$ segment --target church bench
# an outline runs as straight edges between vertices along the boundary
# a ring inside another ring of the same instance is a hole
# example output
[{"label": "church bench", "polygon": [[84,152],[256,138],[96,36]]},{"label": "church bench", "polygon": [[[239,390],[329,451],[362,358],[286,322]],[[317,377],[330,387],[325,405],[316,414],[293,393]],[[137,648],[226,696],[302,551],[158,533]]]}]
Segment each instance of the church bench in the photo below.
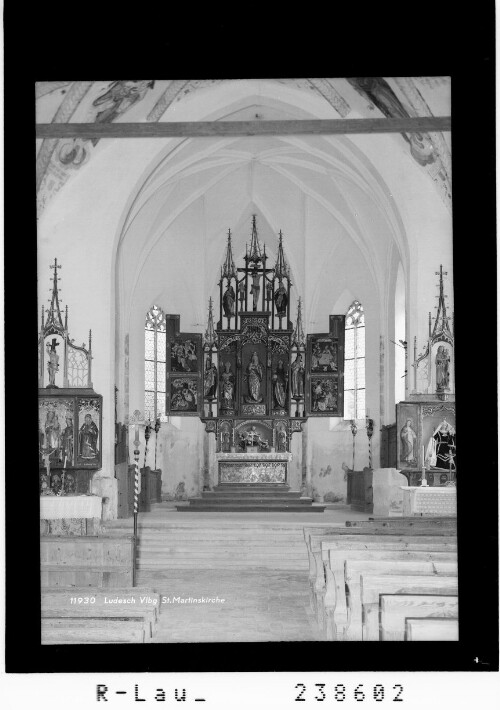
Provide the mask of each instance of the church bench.
[{"label": "church bench", "polygon": [[40,574],[42,587],[92,587],[109,588],[124,587],[132,584],[133,553],[134,555],[133,535],[123,535],[117,536],[102,535],[96,536],[42,536],[40,544]]},{"label": "church bench", "polygon": [[41,631],[41,641],[43,645],[54,644],[86,644],[93,643],[97,644],[118,643],[145,643],[150,639],[149,626],[145,620],[140,617],[130,618],[126,617],[104,618],[43,617]]},{"label": "church bench", "polygon": [[[342,638],[348,619],[348,613],[346,591],[347,582],[345,572],[345,564],[357,562],[367,566],[379,563],[381,569],[386,573],[387,565],[392,563],[396,568],[399,563],[404,564],[408,562],[419,563],[450,563],[456,567],[457,561],[457,551],[447,551],[445,547],[440,546],[436,543],[422,544],[401,549],[396,545],[391,544],[387,545],[384,540],[374,545],[366,546],[362,549],[357,548],[352,544],[348,545],[348,549],[342,545],[332,548],[328,542],[322,543],[322,553],[325,576],[325,587],[323,599],[318,598],[318,603],[323,605],[324,609],[322,616],[326,637],[330,640]],[[359,594],[359,577],[357,589]],[[351,566],[351,572],[356,568]]]},{"label": "church bench", "polygon": [[[346,640],[361,640],[362,636],[363,612],[362,605],[358,603],[361,598],[361,575],[405,576],[412,577],[423,576],[427,577],[438,576],[453,577],[457,575],[457,559],[416,559],[412,557],[405,559],[387,559],[357,560],[350,557],[344,564],[344,574],[347,614],[343,615],[343,608],[336,612],[334,598],[325,595],[325,624],[327,632],[330,639],[337,628]],[[335,589],[334,582],[330,588]]]},{"label": "church bench", "polygon": [[405,633],[405,640],[410,641],[431,641],[437,639],[444,641],[457,641],[459,637],[458,619],[454,618],[405,618],[405,624],[406,628]]},{"label": "church bench", "polygon": [[351,603],[357,607],[353,611],[357,619],[362,615],[363,622],[362,631],[362,641],[380,641],[379,615],[380,596],[384,594],[394,594],[458,596],[458,576],[441,576],[437,575],[429,576],[388,575],[362,574],[360,580],[360,595],[352,598]]},{"label": "church bench", "polygon": [[379,518],[366,520],[346,521],[346,527],[355,528],[378,527],[391,528],[404,526],[407,528],[416,528],[422,526],[432,528],[456,529],[457,523],[457,518],[449,517],[388,517],[386,518]]},{"label": "church bench", "polygon": [[423,527],[417,530],[408,532],[406,528],[350,528],[340,527],[325,535],[310,532],[308,536],[308,547],[310,566],[309,574],[310,596],[311,610],[316,614],[320,628],[325,624],[321,615],[322,607],[318,603],[325,591],[325,581],[324,562],[328,561],[327,550],[336,548],[351,549],[370,549],[383,545],[385,549],[434,549],[435,544],[441,545],[443,551],[456,551],[456,537],[450,533],[435,535],[433,531]]},{"label": "church bench", "polygon": [[[458,633],[458,596],[408,595],[380,595],[380,640],[385,641],[406,641],[406,618],[422,618],[423,621],[430,620],[434,617],[445,618],[451,618],[456,621]],[[436,625],[432,631],[432,627],[427,627],[428,634],[434,636],[425,640],[450,640],[441,638],[439,634],[442,629]]]},{"label": "church bench", "polygon": [[[123,588],[114,588],[110,591],[98,589],[78,588],[64,589],[54,588],[42,589],[41,596],[41,610],[42,618],[51,617],[63,618],[68,617],[99,617],[103,618],[124,617],[138,617],[143,618],[149,623],[149,635],[152,636],[154,627],[158,619],[160,599],[160,595],[151,589],[144,587],[127,587]],[[112,599],[133,600],[133,603],[108,603]],[[76,603],[70,600],[77,600]]]}]

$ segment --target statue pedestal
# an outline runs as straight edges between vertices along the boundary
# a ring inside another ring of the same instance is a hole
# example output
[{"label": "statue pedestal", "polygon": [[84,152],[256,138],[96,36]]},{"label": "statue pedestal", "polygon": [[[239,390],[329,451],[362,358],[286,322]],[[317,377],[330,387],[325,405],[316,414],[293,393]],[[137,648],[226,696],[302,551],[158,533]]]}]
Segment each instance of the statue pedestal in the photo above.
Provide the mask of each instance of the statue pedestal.
[{"label": "statue pedestal", "polygon": [[288,478],[287,473],[288,464],[292,459],[292,453],[261,453],[248,450],[244,453],[216,453],[216,459],[218,463],[218,484],[266,484],[286,483]]}]

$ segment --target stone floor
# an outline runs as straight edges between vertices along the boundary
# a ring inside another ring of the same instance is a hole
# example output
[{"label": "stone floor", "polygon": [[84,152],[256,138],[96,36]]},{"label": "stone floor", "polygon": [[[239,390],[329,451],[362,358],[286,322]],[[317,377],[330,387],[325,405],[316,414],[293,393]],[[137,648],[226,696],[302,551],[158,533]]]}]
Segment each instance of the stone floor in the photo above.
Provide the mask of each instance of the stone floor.
[{"label": "stone floor", "polygon": [[[140,573],[138,584],[151,586],[162,595],[171,599],[171,603],[162,603],[156,632],[152,642],[158,643],[302,641],[323,640],[309,608],[308,583],[307,573],[286,571],[255,570],[194,570],[144,571]],[[217,598],[226,600],[222,603],[181,603],[173,601],[174,597],[199,599],[203,597]]]}]

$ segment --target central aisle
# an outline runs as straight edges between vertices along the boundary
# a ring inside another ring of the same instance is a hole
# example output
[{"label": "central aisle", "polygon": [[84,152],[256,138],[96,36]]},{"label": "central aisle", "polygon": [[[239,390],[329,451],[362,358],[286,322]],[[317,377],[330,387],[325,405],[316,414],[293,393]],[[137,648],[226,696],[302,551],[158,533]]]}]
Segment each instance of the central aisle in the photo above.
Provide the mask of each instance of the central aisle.
[{"label": "central aisle", "polygon": [[[322,514],[264,513],[201,513],[186,515],[176,512],[168,502],[154,505],[151,513],[140,513],[138,523],[139,538],[137,585],[151,587],[163,598],[157,628],[152,642],[160,643],[303,641],[323,640],[309,606],[308,559],[303,532],[304,526],[344,526],[346,520],[367,519],[367,514],[354,513],[346,507],[326,511]],[[111,521],[106,524],[108,534],[132,533],[132,519]]]},{"label": "central aisle", "polygon": [[[158,643],[305,641],[321,640],[318,628],[309,610],[308,582],[307,573],[248,570],[178,570],[159,572],[140,572],[137,584],[152,586],[163,596],[170,598],[171,602],[162,604],[156,633],[152,641]],[[174,597],[185,599],[213,599],[217,597],[226,600],[222,603],[185,603],[173,602]]]}]

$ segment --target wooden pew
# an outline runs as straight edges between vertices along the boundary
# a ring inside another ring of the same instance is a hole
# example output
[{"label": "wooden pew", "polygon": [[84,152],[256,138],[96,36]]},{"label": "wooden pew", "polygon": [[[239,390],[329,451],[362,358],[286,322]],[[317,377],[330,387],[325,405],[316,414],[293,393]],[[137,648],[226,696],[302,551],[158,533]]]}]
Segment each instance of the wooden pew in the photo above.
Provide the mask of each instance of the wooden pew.
[{"label": "wooden pew", "polygon": [[89,617],[81,618],[68,617],[64,618],[46,617],[42,618],[41,639],[42,645],[63,644],[96,644],[129,643],[144,643],[150,640],[149,625],[142,617],[128,618],[130,617],[96,618]]},{"label": "wooden pew", "polygon": [[458,596],[458,576],[434,576],[380,575],[362,574],[360,580],[361,593],[359,597],[353,597],[351,601],[356,607],[353,611],[357,618],[361,613],[359,606],[361,604],[363,622],[362,641],[380,641],[379,615],[380,597],[383,594],[404,594],[419,595],[426,594],[433,595]]},{"label": "wooden pew", "polygon": [[[453,577],[457,575],[457,559],[437,560],[421,560],[409,558],[405,560],[356,560],[350,559],[345,562],[344,578],[348,596],[348,621],[345,631],[346,640],[362,640],[362,607],[357,602],[361,594],[361,575],[376,575],[407,576],[411,577],[422,576],[442,576]],[[331,619],[332,613],[329,608],[328,613]]]},{"label": "wooden pew", "polygon": [[366,520],[346,521],[345,525],[352,528],[381,527],[391,528],[392,527],[404,527],[409,529],[413,529],[421,526],[431,528],[435,528],[456,529],[457,525],[457,517],[451,517],[389,517],[387,518],[379,518]]},{"label": "wooden pew", "polygon": [[[407,595],[380,595],[380,637],[382,641],[405,641],[405,626],[406,618],[418,618],[441,617],[458,619],[458,596]],[[438,635],[430,640],[442,640]],[[434,631],[439,634],[439,628]]]},{"label": "wooden pew", "polygon": [[410,641],[429,641],[438,639],[444,641],[457,641],[459,637],[458,619],[448,618],[407,618],[406,623],[405,640]]},{"label": "wooden pew", "polygon": [[[386,540],[382,540],[376,544],[364,545],[363,549],[356,548],[356,543],[350,543],[346,546],[341,543],[333,548],[331,542],[326,541],[322,542],[323,561],[326,583],[323,601],[324,609],[324,632],[328,640],[342,640],[349,620],[346,591],[347,582],[345,569],[346,563],[358,562],[366,570],[368,565],[373,567],[378,563],[379,569],[385,573],[388,563],[393,565],[396,569],[400,562],[404,564],[410,561],[417,563],[452,563],[456,569],[456,550],[449,551],[446,546],[433,542],[425,543],[406,543],[405,549]],[[359,593],[359,570],[357,580],[357,593]],[[357,568],[350,566],[351,572]]]},{"label": "wooden pew", "polygon": [[[374,525],[360,528],[339,526],[322,528],[318,526],[304,528],[304,536],[307,546],[309,562],[309,573],[310,603],[312,612],[317,616],[320,611],[316,600],[324,594],[325,586],[325,578],[322,559],[321,546],[322,541],[326,539],[331,540],[343,539],[349,536],[364,536],[367,540],[371,536],[391,535],[398,536],[408,535],[408,529],[404,527],[378,527]],[[450,531],[444,529],[436,529],[421,525],[412,528],[410,536],[430,536],[437,535],[450,536]]]},{"label": "wooden pew", "polygon": [[[108,590],[91,590],[87,588],[73,589],[42,589],[41,598],[41,608],[42,618],[63,618],[67,617],[80,618],[111,618],[115,617],[128,618],[140,617],[144,619],[148,624],[150,638],[153,634],[154,628],[158,618],[160,601],[160,595],[150,588],[125,587]],[[105,600],[114,599],[133,599],[134,603],[109,603]],[[71,599],[83,599],[81,603],[72,603]]]},{"label": "wooden pew", "polygon": [[40,543],[41,587],[97,587],[104,588],[132,586],[132,569],[134,548],[132,535],[121,535],[119,536],[104,535],[94,536],[43,536]]},{"label": "wooden pew", "polygon": [[[405,529],[401,530],[397,528],[386,528],[379,530],[375,528],[339,528],[336,532],[325,536],[310,535],[311,555],[314,559],[314,569],[317,577],[310,582],[310,590],[311,606],[321,628],[326,628],[324,612],[324,596],[326,592],[326,576],[324,564],[329,562],[328,554],[330,549],[359,550],[379,549],[390,550],[421,550],[430,551],[434,550],[456,552],[456,536],[440,534],[435,535],[426,528],[422,528],[408,535]],[[343,563],[337,568],[340,573],[336,575],[336,588],[344,584],[343,578],[344,574]],[[345,598],[345,593],[339,589],[337,597],[341,599]],[[343,626],[347,623],[346,609],[344,604]],[[338,621],[342,623],[342,614],[339,607]],[[365,529],[370,531],[365,535]]]}]

